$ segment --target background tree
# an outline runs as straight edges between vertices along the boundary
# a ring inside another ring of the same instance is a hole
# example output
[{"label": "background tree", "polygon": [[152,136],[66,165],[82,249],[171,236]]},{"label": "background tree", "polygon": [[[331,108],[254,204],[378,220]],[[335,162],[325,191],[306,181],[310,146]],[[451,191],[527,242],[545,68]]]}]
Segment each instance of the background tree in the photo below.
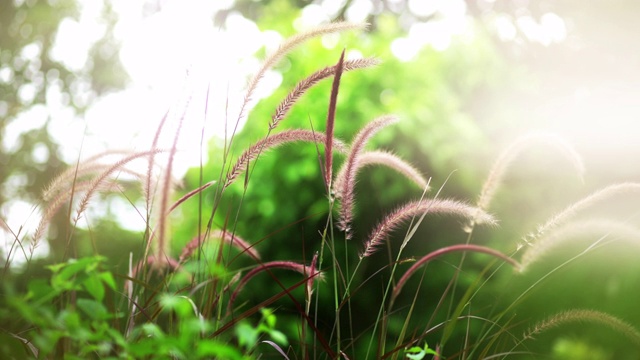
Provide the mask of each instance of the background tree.
[{"label": "background tree", "polygon": [[[53,177],[64,169],[65,165],[61,157],[58,140],[53,140],[49,130],[54,115],[62,110],[69,121],[82,115],[95,99],[107,93],[125,87],[127,76],[120,64],[118,56],[118,47],[113,38],[112,30],[116,20],[109,6],[105,7],[103,18],[105,30],[101,38],[93,44],[83,64],[76,68],[56,58],[53,50],[60,25],[63,21],[79,17],[79,10],[75,1],[20,1],[2,0],[0,4],[0,130],[2,141],[0,149],[0,207],[3,213],[14,211],[9,205],[22,201],[39,205],[41,192]],[[52,252],[56,253],[67,241],[62,231],[50,239]],[[52,229],[64,229],[67,221],[61,217],[54,222]]]}]

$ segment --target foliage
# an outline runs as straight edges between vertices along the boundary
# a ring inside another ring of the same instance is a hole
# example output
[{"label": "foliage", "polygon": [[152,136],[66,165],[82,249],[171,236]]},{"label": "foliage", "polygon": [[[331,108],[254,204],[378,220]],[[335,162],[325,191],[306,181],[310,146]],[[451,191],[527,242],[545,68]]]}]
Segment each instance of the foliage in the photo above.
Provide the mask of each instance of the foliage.
[{"label": "foliage", "polygon": [[434,350],[429,348],[428,344],[425,343],[424,348],[421,348],[417,346],[415,346],[405,350],[406,356],[408,359],[415,360],[421,360],[427,355],[441,356]]},{"label": "foliage", "polygon": [[50,281],[46,283],[40,279],[29,282],[29,291],[25,294],[15,294],[12,289],[6,287],[2,318],[14,320],[21,319],[21,323],[28,324],[27,330],[18,334],[5,331],[2,353],[13,358],[46,358],[50,356],[79,359],[95,356],[114,359],[167,358],[199,359],[213,356],[223,359],[243,359],[242,355],[234,348],[216,340],[203,337],[204,333],[211,330],[211,324],[195,314],[190,300],[186,297],[167,293],[159,294],[159,301],[146,311],[152,312],[154,307],[159,310],[158,317],[167,316],[173,318],[170,323],[162,322],[147,322],[131,327],[130,302],[123,302],[113,274],[103,268],[106,258],[99,256],[70,260],[65,263],[48,266],[52,273]]}]

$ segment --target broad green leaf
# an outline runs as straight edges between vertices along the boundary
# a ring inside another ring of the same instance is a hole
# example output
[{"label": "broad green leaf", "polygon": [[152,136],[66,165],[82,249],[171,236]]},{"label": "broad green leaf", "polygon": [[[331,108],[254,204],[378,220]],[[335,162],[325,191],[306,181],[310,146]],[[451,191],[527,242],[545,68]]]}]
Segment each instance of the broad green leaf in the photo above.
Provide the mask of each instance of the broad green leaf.
[{"label": "broad green leaf", "polygon": [[79,309],[83,311],[86,315],[95,320],[104,320],[110,317],[109,313],[102,303],[93,300],[87,299],[77,299],[76,303]]},{"label": "broad green leaf", "polygon": [[144,323],[141,328],[143,333],[154,338],[158,338],[158,339],[166,337],[165,336],[165,335],[158,325],[151,323]]},{"label": "broad green leaf", "polygon": [[196,353],[198,357],[208,358],[212,357],[218,359],[233,360],[240,359],[244,358],[240,352],[234,347],[211,340],[201,340],[197,342]]},{"label": "broad green leaf", "polygon": [[238,342],[241,346],[250,347],[257,343],[259,333],[258,330],[253,327],[249,324],[245,322],[240,322],[235,328],[235,333],[238,339]]},{"label": "broad green leaf", "polygon": [[107,285],[113,290],[117,289],[116,288],[116,284],[115,280],[111,272],[104,271],[106,272],[100,272],[99,276],[103,282]]},{"label": "broad green leaf", "polygon": [[276,323],[276,317],[273,313],[271,309],[265,308],[261,309],[261,310],[264,321],[269,329],[273,329],[275,327]]},{"label": "broad green leaf", "polygon": [[269,335],[272,339],[275,342],[283,346],[287,346],[288,344],[288,340],[285,334],[280,331],[276,330],[271,330],[270,332],[269,330]]},{"label": "broad green leaf", "polygon": [[82,283],[86,291],[96,300],[100,302],[104,299],[105,290],[103,284],[99,276],[89,276]]},{"label": "broad green leaf", "polygon": [[175,311],[177,315],[181,318],[189,318],[194,316],[194,312],[193,308],[192,303],[189,299],[183,296],[179,296],[170,294],[163,294],[160,299],[160,302],[163,307],[163,311]]}]

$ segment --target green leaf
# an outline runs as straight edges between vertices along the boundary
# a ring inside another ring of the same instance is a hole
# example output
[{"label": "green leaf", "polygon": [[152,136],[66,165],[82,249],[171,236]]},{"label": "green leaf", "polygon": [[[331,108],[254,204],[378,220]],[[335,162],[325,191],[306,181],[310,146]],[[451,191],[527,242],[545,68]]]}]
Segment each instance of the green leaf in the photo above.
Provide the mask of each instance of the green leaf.
[{"label": "green leaf", "polygon": [[116,288],[116,284],[115,280],[113,276],[110,272],[108,272],[104,271],[106,272],[101,272],[99,275],[100,279],[113,290],[117,289]]},{"label": "green leaf", "polygon": [[405,350],[406,357],[409,359],[414,360],[422,360],[427,355],[431,355],[440,356],[437,352],[429,348],[428,344],[425,343],[424,348],[421,348],[417,346],[415,346]]},{"label": "green leaf", "polygon": [[235,333],[238,339],[238,343],[242,346],[246,347],[250,347],[256,344],[258,339],[259,331],[246,322],[242,322],[235,327]]},{"label": "green leaf", "polygon": [[78,312],[74,311],[67,310],[63,310],[58,313],[57,322],[65,327],[69,331],[73,332],[77,330],[82,328],[83,324]]},{"label": "green leaf", "polygon": [[106,332],[114,342],[114,343],[123,348],[126,348],[128,344],[126,340],[122,334],[117,330],[112,328],[108,328],[107,327]]},{"label": "green leaf", "polygon": [[198,357],[222,359],[243,359],[243,357],[239,351],[235,348],[231,346],[211,340],[200,340],[196,349],[197,355]]},{"label": "green leaf", "polygon": [[276,317],[273,313],[271,309],[267,308],[266,308],[261,309],[261,310],[264,321],[269,329],[273,329],[275,327],[276,323]]},{"label": "green leaf", "polygon": [[57,294],[54,290],[45,279],[33,279],[28,282],[27,287],[28,288],[27,299],[31,299],[38,300],[51,297]]},{"label": "green leaf", "polygon": [[164,334],[162,330],[155,324],[151,323],[146,323],[142,325],[142,330],[144,334],[153,338],[157,338],[160,339],[164,338]]},{"label": "green leaf", "polygon": [[74,278],[77,276],[82,280],[89,274],[94,273],[95,271],[106,258],[101,256],[100,256],[77,259],[71,259],[66,263],[58,264],[47,267],[54,273],[51,280],[52,287],[58,291],[78,290],[79,288]]},{"label": "green leaf", "polygon": [[408,359],[415,360],[422,360],[426,354],[424,350],[419,347],[414,347],[406,351],[406,356]]},{"label": "green leaf", "polygon": [[288,345],[288,340],[285,334],[277,330],[270,330],[269,335],[273,341],[279,344],[279,345],[286,346]]},{"label": "green leaf", "polygon": [[93,300],[87,299],[77,299],[76,303],[78,308],[84,312],[88,316],[92,319],[97,320],[104,320],[109,318],[109,313],[102,303]]},{"label": "green leaf", "polygon": [[194,316],[194,308],[191,300],[186,297],[169,294],[163,294],[160,299],[160,302],[163,307],[163,310],[168,311],[175,311],[177,315],[181,318],[190,318]]},{"label": "green leaf", "polygon": [[96,300],[100,302],[104,299],[105,290],[103,284],[99,276],[90,276],[85,279],[82,284],[87,292]]}]

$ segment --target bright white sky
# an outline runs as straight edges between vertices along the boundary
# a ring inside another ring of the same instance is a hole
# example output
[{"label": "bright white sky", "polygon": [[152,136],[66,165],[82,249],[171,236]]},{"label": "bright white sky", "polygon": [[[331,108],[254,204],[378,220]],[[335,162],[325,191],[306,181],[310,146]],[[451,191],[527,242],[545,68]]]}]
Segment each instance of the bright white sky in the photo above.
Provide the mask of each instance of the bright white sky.
[{"label": "bright white sky", "polygon": [[[236,115],[246,79],[260,64],[252,55],[263,46],[274,50],[283,38],[273,31],[260,32],[255,24],[236,13],[230,15],[223,30],[214,28],[211,20],[216,12],[231,7],[234,0],[172,0],[164,2],[161,12],[143,17],[143,0],[111,0],[120,20],[115,30],[115,37],[122,43],[121,60],[132,81],[128,89],[102,97],[88,111],[85,118],[74,118],[70,110],[63,105],[61,93],[54,88],[47,95],[48,105],[32,107],[11,124],[2,145],[11,149],[11,140],[30,128],[42,127],[47,116],[51,116],[50,133],[63,145],[62,156],[68,163],[74,163],[79,156],[87,157],[109,149],[148,149],[157,124],[168,107],[181,112],[187,97],[191,98],[181,137],[179,158],[174,162],[176,176],[180,178],[188,168],[198,165],[201,151],[200,139],[204,128],[205,140],[222,132],[226,99],[230,101],[230,119]],[[453,36],[473,37],[473,28],[466,13],[464,0],[439,0],[435,1],[409,0],[409,7],[414,13],[425,16],[440,12],[439,18],[425,23],[415,24],[405,37],[397,39],[390,46],[391,51],[399,60],[410,61],[422,46],[430,46],[439,51],[447,50]],[[90,46],[102,36],[106,29],[99,19],[103,1],[83,1],[80,20],[66,19],[61,23],[52,56],[72,69],[83,69]],[[547,14],[538,21],[527,16],[517,20],[501,17],[495,19],[496,31],[503,40],[515,38],[517,27],[531,38],[544,44],[563,40],[567,32],[562,19],[553,14]],[[12,229],[35,229],[40,212],[33,204],[13,199],[0,210]],[[328,0],[320,5],[308,5],[296,25],[298,30],[329,21],[345,0]],[[109,206],[126,228],[142,230],[145,225],[127,202],[115,199]],[[355,0],[346,15],[350,21],[362,21],[372,9],[371,0]],[[263,80],[255,98],[266,96],[280,84],[281,76],[271,71]],[[210,88],[208,117],[204,117],[204,101],[207,88]],[[36,255],[48,253],[46,241],[42,241]],[[5,251],[13,242],[13,236],[6,236],[4,242]],[[87,217],[98,216],[105,211],[97,207]],[[15,253],[14,263],[23,262],[20,251]],[[165,138],[163,143],[166,148],[171,144],[172,138]],[[48,156],[46,151],[38,155],[44,162]],[[28,97],[33,89],[25,88],[23,96]],[[39,53],[37,48],[29,50],[32,57]],[[170,127],[165,133],[173,134]],[[21,185],[18,178],[14,185]]]}]

